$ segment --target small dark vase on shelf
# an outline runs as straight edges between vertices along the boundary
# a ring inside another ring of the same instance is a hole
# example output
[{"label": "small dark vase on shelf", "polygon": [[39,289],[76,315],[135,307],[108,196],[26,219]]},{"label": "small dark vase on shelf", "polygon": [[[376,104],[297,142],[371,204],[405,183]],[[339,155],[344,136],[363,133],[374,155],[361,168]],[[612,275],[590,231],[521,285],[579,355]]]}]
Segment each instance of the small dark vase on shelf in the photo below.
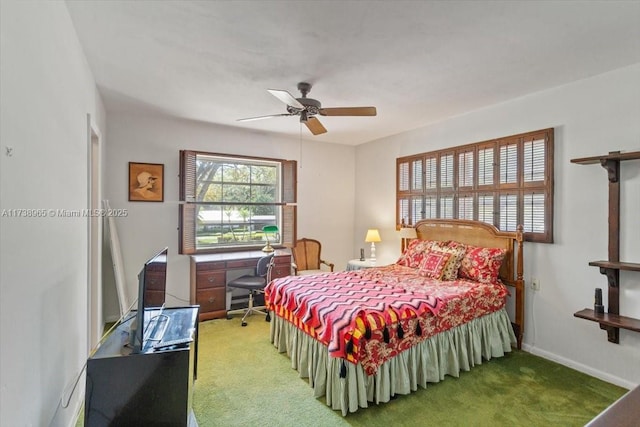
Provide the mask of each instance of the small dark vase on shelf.
[{"label": "small dark vase on shelf", "polygon": [[604,307],[602,303],[602,289],[600,288],[595,288],[595,292],[594,313],[604,313]]}]

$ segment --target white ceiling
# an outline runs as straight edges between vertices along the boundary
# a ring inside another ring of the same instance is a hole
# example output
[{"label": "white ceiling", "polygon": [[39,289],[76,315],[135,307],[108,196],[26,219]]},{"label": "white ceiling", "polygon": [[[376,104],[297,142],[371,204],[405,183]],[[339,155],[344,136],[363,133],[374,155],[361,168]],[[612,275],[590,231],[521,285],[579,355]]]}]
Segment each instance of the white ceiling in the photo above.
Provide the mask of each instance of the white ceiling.
[{"label": "white ceiling", "polygon": [[[640,62],[640,1],[210,1],[93,1],[67,1],[68,8],[108,111],[152,110],[188,119],[283,134],[321,141],[355,145],[412,129],[504,101]],[[377,106],[377,117],[318,117],[329,132],[315,137],[292,116],[249,122],[236,122],[240,118],[285,113],[285,106],[265,89],[284,89],[299,98],[296,86],[302,80],[314,85],[308,97],[319,99],[324,107]]]}]

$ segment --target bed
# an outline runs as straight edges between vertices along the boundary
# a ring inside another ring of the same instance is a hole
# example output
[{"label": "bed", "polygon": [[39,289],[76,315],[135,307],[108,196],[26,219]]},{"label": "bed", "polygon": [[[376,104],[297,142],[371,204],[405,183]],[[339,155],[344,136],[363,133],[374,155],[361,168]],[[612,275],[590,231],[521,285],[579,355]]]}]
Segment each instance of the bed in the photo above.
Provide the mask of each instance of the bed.
[{"label": "bed", "polygon": [[[522,344],[524,297],[522,231],[502,232],[488,224],[476,221],[435,219],[422,221],[415,225],[418,239],[411,241],[397,262],[391,265],[346,272],[323,273],[309,276],[288,276],[271,281],[265,289],[265,301],[271,317],[270,338],[276,348],[290,357],[292,366],[302,378],[307,378],[316,398],[325,396],[327,405],[345,415],[370,405],[387,402],[394,396],[407,394],[442,380],[448,375],[456,377],[485,360],[501,356]],[[507,301],[511,295],[513,304],[507,311]]]}]

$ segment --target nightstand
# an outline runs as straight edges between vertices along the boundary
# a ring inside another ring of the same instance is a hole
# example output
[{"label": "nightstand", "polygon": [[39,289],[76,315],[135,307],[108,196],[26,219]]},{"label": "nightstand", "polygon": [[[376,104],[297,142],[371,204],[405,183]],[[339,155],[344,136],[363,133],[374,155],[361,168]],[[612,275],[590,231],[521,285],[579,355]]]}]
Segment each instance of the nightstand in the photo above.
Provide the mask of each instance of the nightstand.
[{"label": "nightstand", "polygon": [[354,259],[350,260],[347,264],[346,271],[353,271],[357,270],[370,268],[379,266],[378,264],[374,262],[372,263],[371,259],[368,258],[363,261],[359,259]]}]

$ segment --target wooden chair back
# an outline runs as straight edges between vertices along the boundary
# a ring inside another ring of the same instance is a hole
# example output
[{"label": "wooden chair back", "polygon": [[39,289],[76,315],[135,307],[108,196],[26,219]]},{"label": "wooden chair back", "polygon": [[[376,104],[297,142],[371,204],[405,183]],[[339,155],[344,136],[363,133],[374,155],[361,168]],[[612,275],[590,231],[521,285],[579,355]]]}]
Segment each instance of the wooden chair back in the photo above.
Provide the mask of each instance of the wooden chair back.
[{"label": "wooden chair back", "polygon": [[321,251],[322,247],[320,242],[318,240],[306,238],[303,238],[296,241],[295,245],[292,250],[292,254],[297,271],[312,270],[321,270],[321,264],[326,264],[333,272],[333,264],[327,263],[321,259]]}]

